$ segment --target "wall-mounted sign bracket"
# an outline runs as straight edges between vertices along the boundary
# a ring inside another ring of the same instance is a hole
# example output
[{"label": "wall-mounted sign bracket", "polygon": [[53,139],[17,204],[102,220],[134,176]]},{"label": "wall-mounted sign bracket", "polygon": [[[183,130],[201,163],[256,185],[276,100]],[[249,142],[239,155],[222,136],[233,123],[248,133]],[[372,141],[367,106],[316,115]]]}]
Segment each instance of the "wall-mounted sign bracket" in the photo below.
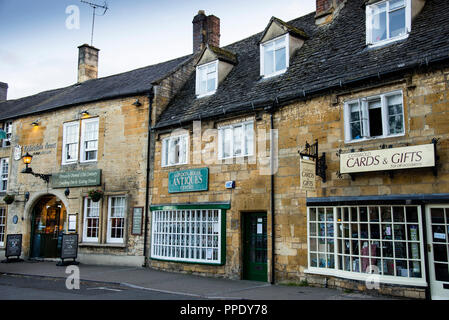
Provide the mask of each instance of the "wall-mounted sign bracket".
[{"label": "wall-mounted sign bracket", "polygon": [[34,176],[39,178],[43,180],[48,184],[49,182],[49,180],[52,175],[50,174],[46,174],[34,173],[32,170],[32,168],[27,168],[23,170],[22,173],[28,174],[32,174]]},{"label": "wall-mounted sign bracket", "polygon": [[326,171],[327,167],[326,162],[326,155],[323,151],[321,158],[319,155],[319,147],[318,140],[316,140],[314,144],[310,145],[306,140],[305,150],[301,151],[299,151],[299,153],[302,158],[306,157],[310,159],[315,160],[316,171],[316,175],[322,178],[322,180],[325,184],[326,180]]}]

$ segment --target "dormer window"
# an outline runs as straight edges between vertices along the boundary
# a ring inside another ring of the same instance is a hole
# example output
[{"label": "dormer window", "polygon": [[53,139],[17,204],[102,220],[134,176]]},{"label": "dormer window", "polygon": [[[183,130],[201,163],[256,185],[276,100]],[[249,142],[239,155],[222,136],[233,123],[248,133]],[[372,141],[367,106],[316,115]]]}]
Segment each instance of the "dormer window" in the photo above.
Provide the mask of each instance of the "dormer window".
[{"label": "dormer window", "polygon": [[214,61],[197,67],[196,72],[196,96],[201,97],[213,94],[217,90],[218,76],[218,60]]},{"label": "dormer window", "polygon": [[264,77],[269,77],[278,75],[284,73],[287,69],[289,65],[289,44],[288,33],[282,36],[266,42],[260,45],[261,53],[261,75]]},{"label": "dormer window", "polygon": [[406,38],[411,29],[411,0],[391,0],[387,1],[383,1],[367,6],[366,11],[367,44],[372,45],[384,44]]}]

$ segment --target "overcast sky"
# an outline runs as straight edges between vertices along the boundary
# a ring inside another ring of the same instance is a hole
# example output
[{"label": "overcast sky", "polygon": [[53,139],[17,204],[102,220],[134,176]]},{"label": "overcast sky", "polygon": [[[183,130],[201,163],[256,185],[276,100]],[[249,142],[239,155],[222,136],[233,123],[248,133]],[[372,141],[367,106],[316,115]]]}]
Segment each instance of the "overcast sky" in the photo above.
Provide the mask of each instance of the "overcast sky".
[{"label": "overcast sky", "polygon": [[[205,10],[207,15],[214,14],[221,19],[221,47],[263,31],[272,16],[288,21],[306,14],[315,11],[315,0],[237,0],[215,1],[207,0],[107,0],[109,9],[104,16],[96,16],[94,39],[93,45],[100,49],[99,65],[99,78],[158,63],[192,53],[192,20],[199,10]],[[78,46],[91,41],[92,8],[78,0],[0,0],[0,81],[9,83],[8,99],[15,99],[48,90],[73,85],[77,79]],[[76,28],[73,11],[65,12],[70,5],[79,7],[79,29]],[[89,0],[103,5],[104,0]],[[102,14],[103,10],[97,9],[97,14]]]}]

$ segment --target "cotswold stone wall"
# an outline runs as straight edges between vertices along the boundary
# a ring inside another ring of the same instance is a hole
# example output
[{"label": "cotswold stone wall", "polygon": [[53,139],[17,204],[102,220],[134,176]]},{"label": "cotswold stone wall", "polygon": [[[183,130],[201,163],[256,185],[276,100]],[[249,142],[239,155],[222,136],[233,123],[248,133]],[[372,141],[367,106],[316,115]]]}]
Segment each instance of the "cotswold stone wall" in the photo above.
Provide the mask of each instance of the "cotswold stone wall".
[{"label": "cotswold stone wall", "polygon": [[[62,109],[22,118],[14,121],[11,149],[18,145],[22,146],[22,154],[28,151],[33,157],[31,165],[34,172],[49,174],[71,171],[102,169],[101,188],[105,193],[105,197],[101,200],[100,237],[100,244],[90,245],[81,244],[79,254],[143,256],[143,236],[131,236],[131,227],[132,207],[145,207],[146,170],[148,125],[148,97],[138,96],[86,104],[80,106]],[[65,188],[53,189],[42,180],[31,175],[21,173],[25,166],[21,160],[15,161],[11,155],[8,193],[16,194],[16,201],[8,207],[7,233],[23,233],[23,255],[29,256],[32,210],[33,206],[44,194],[54,194],[64,202],[68,214],[78,214],[78,233],[82,242],[84,198],[89,190],[98,187],[71,187],[69,197],[64,195]],[[99,117],[98,162],[89,163],[62,165],[63,123],[80,119],[82,110],[88,110],[90,117]],[[106,245],[106,230],[108,210],[107,198],[114,195],[126,195],[128,200],[126,218],[125,245]],[[15,215],[25,218],[14,225],[11,218]],[[132,104],[138,97],[143,106],[137,107]],[[30,192],[30,200],[25,203],[24,196],[26,192]],[[30,124],[36,119],[40,126],[34,127]]]},{"label": "cotswold stone wall", "polygon": [[[274,129],[278,129],[279,141],[279,167],[275,177],[275,278],[277,282],[297,282],[310,278],[310,282],[319,285],[325,280],[313,281],[314,278],[325,279],[325,277],[309,276],[304,272],[308,267],[306,197],[350,196],[404,194],[449,193],[449,101],[448,93],[449,69],[423,73],[412,74],[410,80],[400,80],[328,95],[292,104],[283,108],[274,114]],[[152,204],[223,201],[231,201],[231,207],[227,215],[226,241],[227,253],[226,265],[222,267],[156,261],[150,260],[151,266],[164,269],[236,278],[240,278],[242,270],[242,239],[241,216],[250,211],[260,211],[267,212],[269,226],[271,225],[270,214],[270,177],[259,175],[260,165],[247,164],[248,158],[241,164],[189,165],[161,168],[161,147],[162,135],[155,143],[153,183],[152,188]],[[346,144],[344,136],[344,102],[396,90],[402,90],[404,98],[405,136]],[[348,175],[336,176],[339,169],[338,151],[380,149],[381,145],[396,147],[431,143],[432,138],[439,138],[438,153],[440,157],[437,178],[430,169],[419,169],[398,171],[392,176],[383,172],[357,174],[354,182]],[[320,152],[327,152],[327,183],[317,178],[317,192],[307,192],[300,190],[299,161],[298,151],[303,150],[306,142],[311,143],[318,139]],[[170,195],[168,191],[168,172],[197,167],[210,167],[210,191]],[[385,286],[383,293],[419,298],[424,298],[424,290],[395,286]],[[354,290],[363,290],[363,284],[336,278],[327,284]],[[256,128],[269,129],[269,116],[265,114],[261,120],[255,120]],[[233,191],[225,190],[224,185],[226,180],[236,180],[236,187]],[[271,263],[271,228],[268,232],[268,271]],[[203,121],[203,130],[219,125],[218,119],[215,123]],[[190,156],[192,160],[192,142]],[[245,120],[241,118],[234,121]]]}]

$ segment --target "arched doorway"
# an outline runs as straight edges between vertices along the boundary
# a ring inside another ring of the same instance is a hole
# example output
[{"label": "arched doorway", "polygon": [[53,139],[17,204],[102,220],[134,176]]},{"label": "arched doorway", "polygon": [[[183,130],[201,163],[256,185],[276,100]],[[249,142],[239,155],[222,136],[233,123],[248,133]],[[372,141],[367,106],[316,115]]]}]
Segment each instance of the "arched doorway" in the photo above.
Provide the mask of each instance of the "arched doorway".
[{"label": "arched doorway", "polygon": [[37,201],[33,208],[31,218],[31,247],[30,258],[55,258],[59,256],[60,246],[59,248],[62,234],[65,229],[66,217],[66,208],[63,202],[54,195],[45,195]]}]

